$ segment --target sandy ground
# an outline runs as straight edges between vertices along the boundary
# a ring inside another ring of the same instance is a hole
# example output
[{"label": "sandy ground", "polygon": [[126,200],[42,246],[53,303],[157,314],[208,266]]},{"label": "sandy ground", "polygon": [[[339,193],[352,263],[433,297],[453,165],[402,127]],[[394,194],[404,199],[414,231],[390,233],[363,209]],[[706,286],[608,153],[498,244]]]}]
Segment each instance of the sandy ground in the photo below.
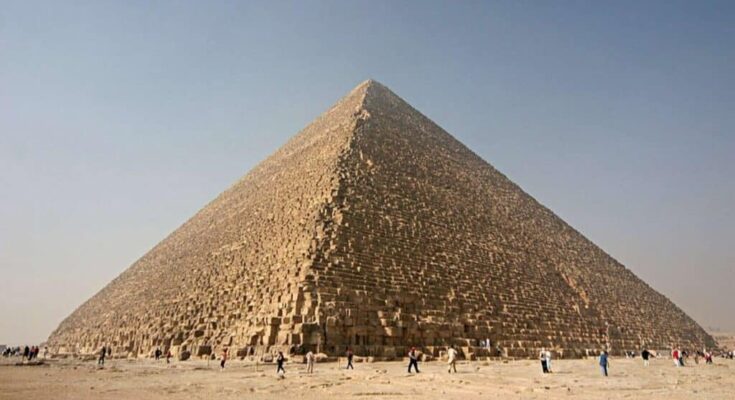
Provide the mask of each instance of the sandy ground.
[{"label": "sandy ground", "polygon": [[323,400],[353,398],[497,399],[735,399],[735,361],[716,359],[714,365],[695,364],[678,369],[667,359],[654,359],[649,367],[643,368],[641,359],[611,359],[610,377],[602,377],[596,360],[553,360],[554,374],[542,375],[537,361],[494,361],[460,362],[458,374],[447,374],[445,362],[420,363],[421,373],[408,375],[405,363],[397,362],[359,363],[350,371],[339,368],[337,363],[317,364],[313,375],[306,375],[304,365],[287,364],[285,379],[278,379],[273,364],[255,366],[237,361],[230,362],[225,370],[220,370],[217,362],[195,361],[175,362],[168,366],[164,362],[112,360],[101,370],[92,362],[55,361],[43,366],[7,366],[7,360],[0,361],[0,399],[216,399],[294,399],[299,398]]}]

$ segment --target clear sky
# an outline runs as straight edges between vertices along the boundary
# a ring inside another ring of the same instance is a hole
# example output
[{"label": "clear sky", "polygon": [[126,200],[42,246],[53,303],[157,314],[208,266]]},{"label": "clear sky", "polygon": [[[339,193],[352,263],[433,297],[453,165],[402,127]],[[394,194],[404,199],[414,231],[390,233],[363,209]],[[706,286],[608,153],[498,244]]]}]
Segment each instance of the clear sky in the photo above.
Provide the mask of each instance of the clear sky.
[{"label": "clear sky", "polygon": [[734,330],[735,212],[735,2],[687,1],[577,1],[439,2],[417,1],[243,2],[55,1],[0,1],[0,343],[30,343],[44,340],[62,319],[208,202],[357,84],[369,77],[381,81],[464,143],[704,325]]}]

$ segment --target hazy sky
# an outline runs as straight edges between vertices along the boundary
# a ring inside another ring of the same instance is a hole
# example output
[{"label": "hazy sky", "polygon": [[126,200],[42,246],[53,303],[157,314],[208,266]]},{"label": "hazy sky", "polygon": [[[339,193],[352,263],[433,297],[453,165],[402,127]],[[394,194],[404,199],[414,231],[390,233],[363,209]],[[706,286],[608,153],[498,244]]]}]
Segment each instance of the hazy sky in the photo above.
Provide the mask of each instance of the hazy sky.
[{"label": "hazy sky", "polygon": [[735,2],[616,1],[612,2],[376,2],[372,1],[288,2],[10,1],[0,0],[0,321],[0,343],[29,343],[44,340],[60,321],[205,204],[364,79],[373,78],[387,85],[703,324],[734,330],[735,224]]}]

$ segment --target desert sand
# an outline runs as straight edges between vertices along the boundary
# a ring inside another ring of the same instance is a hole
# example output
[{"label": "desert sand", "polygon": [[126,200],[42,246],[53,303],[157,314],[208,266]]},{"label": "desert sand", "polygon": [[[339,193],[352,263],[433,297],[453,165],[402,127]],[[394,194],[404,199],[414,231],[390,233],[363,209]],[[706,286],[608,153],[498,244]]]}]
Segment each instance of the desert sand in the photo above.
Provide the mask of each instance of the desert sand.
[{"label": "desert sand", "polygon": [[475,361],[458,363],[459,373],[449,375],[443,362],[420,363],[421,373],[408,375],[405,362],[356,363],[354,371],[342,369],[337,362],[316,364],[314,375],[307,375],[303,364],[287,364],[285,379],[279,379],[272,364],[256,365],[239,361],[229,362],[226,369],[220,370],[218,362],[195,361],[177,362],[167,365],[164,361],[142,360],[109,360],[104,368],[98,368],[94,362],[66,361],[51,361],[41,366],[14,366],[4,359],[0,371],[0,399],[115,399],[286,399],[403,398],[442,399],[449,398],[480,399],[735,399],[735,360],[716,359],[713,365],[698,364],[677,369],[669,359],[655,359],[647,369],[640,359],[611,359],[610,377],[602,377],[595,359],[581,360],[553,360],[554,374],[543,375],[537,362],[531,360],[509,361]]}]

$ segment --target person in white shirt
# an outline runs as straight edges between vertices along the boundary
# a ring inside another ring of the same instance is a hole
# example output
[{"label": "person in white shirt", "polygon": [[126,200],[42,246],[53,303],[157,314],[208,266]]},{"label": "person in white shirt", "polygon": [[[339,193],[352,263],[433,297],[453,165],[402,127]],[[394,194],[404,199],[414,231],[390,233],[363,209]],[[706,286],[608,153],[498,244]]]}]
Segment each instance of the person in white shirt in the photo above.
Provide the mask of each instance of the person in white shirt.
[{"label": "person in white shirt", "polygon": [[458,352],[457,351],[452,344],[448,350],[448,358],[449,372],[450,374],[453,370],[456,374],[457,373],[456,366],[456,361]]},{"label": "person in white shirt", "polygon": [[550,350],[546,350],[545,353],[546,364],[548,372],[551,373],[552,371],[551,365],[552,353],[551,354]]}]

